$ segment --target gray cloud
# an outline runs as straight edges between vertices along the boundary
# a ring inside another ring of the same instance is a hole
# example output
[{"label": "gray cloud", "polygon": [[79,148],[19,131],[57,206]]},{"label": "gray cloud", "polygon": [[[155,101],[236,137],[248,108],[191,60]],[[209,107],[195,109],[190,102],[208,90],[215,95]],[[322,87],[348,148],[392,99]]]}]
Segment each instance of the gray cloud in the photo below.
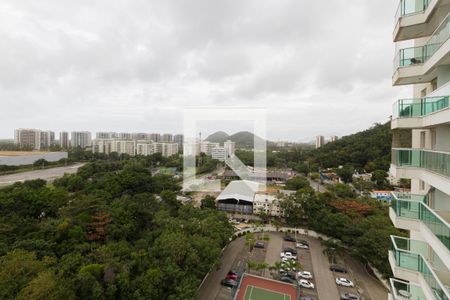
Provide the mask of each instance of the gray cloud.
[{"label": "gray cloud", "polygon": [[14,127],[27,127],[58,130],[181,131],[181,116],[183,107],[219,105],[231,105],[265,107],[269,110],[269,137],[273,139],[303,140],[318,134],[346,134],[366,128],[376,121],[385,121],[391,113],[391,104],[397,98],[407,96],[408,88],[391,88],[393,44],[391,38],[396,3],[391,1],[350,0],[308,1],[282,0],[216,1],[205,0],[187,1],[126,1],[122,0],[82,1],[20,1],[7,0],[0,2],[0,99],[3,108],[0,123],[0,138],[12,137]]}]

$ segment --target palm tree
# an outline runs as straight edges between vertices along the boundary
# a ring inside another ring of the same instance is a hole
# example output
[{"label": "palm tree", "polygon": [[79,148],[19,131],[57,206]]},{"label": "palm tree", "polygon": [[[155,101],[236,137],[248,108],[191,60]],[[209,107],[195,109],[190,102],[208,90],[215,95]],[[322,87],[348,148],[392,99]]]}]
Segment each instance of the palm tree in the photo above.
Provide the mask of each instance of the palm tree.
[{"label": "palm tree", "polygon": [[335,255],[341,253],[343,249],[340,243],[337,241],[333,239],[329,239],[331,240],[322,241],[322,246],[324,247],[323,252],[323,254],[327,256],[330,261],[331,259],[331,263],[333,264],[337,263],[335,261]]},{"label": "palm tree", "polygon": [[282,263],[279,261],[278,261],[273,264],[273,265],[268,267],[268,268],[270,271],[273,278],[276,279],[278,276],[278,272],[281,268],[282,267]]},{"label": "palm tree", "polygon": [[247,264],[248,271],[250,274],[252,269],[257,269],[257,263],[253,261],[249,260],[248,259]]},{"label": "palm tree", "polygon": [[246,233],[245,237],[246,241],[246,244],[249,248],[249,252],[252,252],[255,242],[255,240],[254,235],[255,234],[247,232],[249,233]]},{"label": "palm tree", "polygon": [[263,262],[259,263],[258,263],[256,267],[257,272],[258,271],[262,271],[265,272],[263,271],[269,267],[269,265],[267,263]]}]

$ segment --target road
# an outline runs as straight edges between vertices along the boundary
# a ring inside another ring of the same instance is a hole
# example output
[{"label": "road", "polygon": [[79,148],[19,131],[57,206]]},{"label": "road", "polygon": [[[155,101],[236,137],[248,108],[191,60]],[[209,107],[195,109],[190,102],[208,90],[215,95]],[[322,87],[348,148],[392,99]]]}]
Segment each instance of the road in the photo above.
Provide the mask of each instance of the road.
[{"label": "road", "polygon": [[344,259],[346,265],[350,268],[353,273],[354,277],[357,278],[357,283],[360,288],[360,292],[364,297],[364,299],[369,300],[388,299],[388,292],[380,282],[376,279],[370,275],[368,273],[365,269],[363,264],[355,259],[351,258],[347,255],[344,255],[343,259]]},{"label": "road", "polygon": [[337,287],[335,283],[335,279],[332,272],[330,272],[329,267],[330,265],[327,257],[323,253],[323,248],[320,241],[317,239],[306,237],[304,238],[309,242],[311,251],[311,258],[313,266],[313,272],[316,279],[317,291],[320,299],[326,300],[327,299],[337,299],[339,293]]},{"label": "road", "polygon": [[322,193],[327,192],[327,190],[324,186],[319,183],[321,182],[311,180],[309,177],[306,177],[308,180],[312,188],[313,188],[317,191]]},{"label": "road", "polygon": [[16,182],[20,182],[28,180],[43,179],[48,181],[52,181],[57,178],[61,177],[65,174],[72,174],[77,172],[78,168],[85,164],[81,163],[65,167],[60,167],[38,170],[30,171],[0,176],[0,187],[12,184]]},{"label": "road", "polygon": [[245,237],[240,237],[242,238],[238,238],[232,242],[225,248],[221,262],[221,266],[219,270],[213,269],[203,283],[200,288],[196,299],[201,300],[212,300],[216,299],[218,295],[222,288],[220,282],[225,277],[229,270],[234,267],[235,260],[239,260],[238,259],[241,253],[246,252]]}]

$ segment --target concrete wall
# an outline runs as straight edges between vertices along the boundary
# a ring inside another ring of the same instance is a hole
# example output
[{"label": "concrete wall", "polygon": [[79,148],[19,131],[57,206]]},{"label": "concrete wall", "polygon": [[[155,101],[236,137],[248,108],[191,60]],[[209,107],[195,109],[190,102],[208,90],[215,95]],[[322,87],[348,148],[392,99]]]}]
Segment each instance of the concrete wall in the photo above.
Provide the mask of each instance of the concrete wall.
[{"label": "concrete wall", "polygon": [[444,125],[436,127],[436,150],[441,151],[450,151],[450,125]]},{"label": "concrete wall", "polygon": [[0,156],[0,165],[15,166],[26,165],[30,165],[34,163],[36,161],[40,159],[44,159],[50,162],[54,162],[58,161],[63,158],[67,159],[68,157],[68,153],[66,152],[48,152],[48,153],[28,155],[18,156]]}]

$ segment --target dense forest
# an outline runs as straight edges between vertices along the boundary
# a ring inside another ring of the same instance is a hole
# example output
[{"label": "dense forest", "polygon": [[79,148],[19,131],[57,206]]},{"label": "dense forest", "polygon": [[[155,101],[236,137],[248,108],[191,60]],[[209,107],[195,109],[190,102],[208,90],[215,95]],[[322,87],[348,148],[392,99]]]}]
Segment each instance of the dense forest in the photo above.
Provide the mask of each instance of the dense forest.
[{"label": "dense forest", "polygon": [[152,175],[149,166],[154,161],[126,160],[113,160],[87,163],[74,175],[67,175],[51,184],[38,180],[15,184],[0,190],[0,299],[192,299],[204,275],[219,261],[222,249],[232,235],[232,229],[225,214],[209,208],[198,209],[188,205],[181,205],[176,196],[179,186],[172,177],[164,175]]},{"label": "dense forest", "polygon": [[383,170],[387,171],[389,169],[391,148],[392,135],[390,129],[390,122],[383,124],[376,124],[371,128],[351,135],[345,136],[335,142],[331,142],[318,149],[311,151],[308,156],[311,161],[317,164],[321,167],[329,168],[330,167],[336,167],[342,165],[350,165],[356,168],[362,168],[369,172],[376,170]]}]

